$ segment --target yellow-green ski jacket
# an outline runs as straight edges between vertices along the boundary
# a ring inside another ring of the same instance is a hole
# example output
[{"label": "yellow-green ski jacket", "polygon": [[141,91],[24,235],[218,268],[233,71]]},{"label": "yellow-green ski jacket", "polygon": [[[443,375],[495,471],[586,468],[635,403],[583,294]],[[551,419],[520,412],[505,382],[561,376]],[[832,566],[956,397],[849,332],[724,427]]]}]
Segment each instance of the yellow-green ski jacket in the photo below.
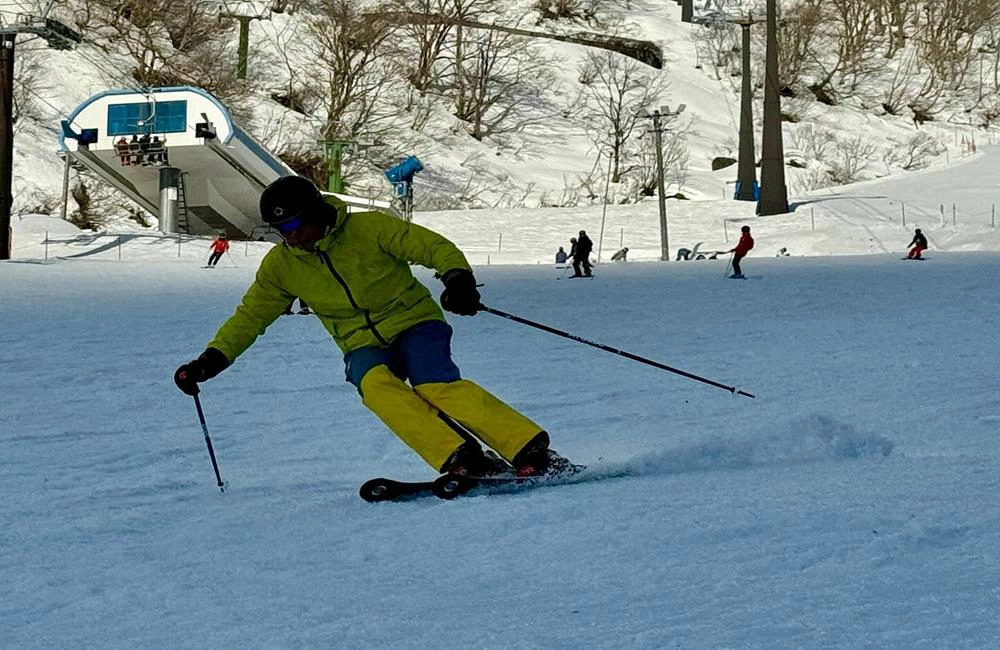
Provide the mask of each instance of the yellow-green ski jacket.
[{"label": "yellow-green ski jacket", "polygon": [[433,269],[441,274],[456,268],[471,270],[466,258],[456,246],[441,235],[422,227],[379,212],[348,213],[341,209],[337,224],[317,243],[314,251],[299,250],[283,243],[270,250],[262,260],[254,281],[234,313],[220,328],[208,346],[220,350],[231,363],[249,347],[284,310],[295,297],[303,298],[344,353],[368,346],[386,345],[400,333],[418,323],[430,320],[444,320],[443,313],[427,288],[413,276],[408,263],[415,263]]}]

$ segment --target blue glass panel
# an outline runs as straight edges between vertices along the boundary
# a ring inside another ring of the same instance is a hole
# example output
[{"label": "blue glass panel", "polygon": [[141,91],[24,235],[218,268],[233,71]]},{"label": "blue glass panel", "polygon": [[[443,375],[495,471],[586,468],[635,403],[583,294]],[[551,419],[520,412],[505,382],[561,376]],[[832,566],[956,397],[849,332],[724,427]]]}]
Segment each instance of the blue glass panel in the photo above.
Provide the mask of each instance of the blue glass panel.
[{"label": "blue glass panel", "polygon": [[186,100],[165,102],[118,104],[108,106],[108,136],[185,132],[187,126],[186,122],[187,104]]}]

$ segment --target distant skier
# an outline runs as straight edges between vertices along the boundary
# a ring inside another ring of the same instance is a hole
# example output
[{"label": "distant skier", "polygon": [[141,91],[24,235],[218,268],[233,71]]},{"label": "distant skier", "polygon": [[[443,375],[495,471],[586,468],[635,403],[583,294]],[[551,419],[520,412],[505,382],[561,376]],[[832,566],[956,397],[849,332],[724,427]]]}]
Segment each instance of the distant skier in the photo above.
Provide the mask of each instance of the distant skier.
[{"label": "distant skier", "polygon": [[481,306],[476,280],[464,255],[452,242],[433,231],[380,212],[349,212],[345,204],[334,197],[325,198],[313,183],[300,176],[287,176],[270,183],[259,197],[261,218],[279,233],[284,242],[272,248],[261,261],[255,279],[239,305],[198,358],[177,368],[173,380],[186,395],[197,395],[199,384],[223,372],[276,320],[294,297],[304,298],[344,355],[347,381],[356,387],[364,404],[400,438],[437,471],[474,476],[493,474],[510,467],[495,455],[484,453],[479,441],[486,443],[522,477],[562,472],[570,463],[549,448],[549,435],[541,427],[476,384],[462,377],[451,356],[452,329],[426,286],[411,273],[411,262],[436,270],[444,285],[440,303],[448,312],[474,317]]},{"label": "distant skier", "polygon": [[732,261],[733,275],[729,276],[732,279],[744,279],[745,277],[742,272],[740,262],[754,246],[754,241],[750,233],[751,230],[749,226],[744,225],[741,229],[741,236],[737,246],[728,252],[734,253]]},{"label": "distant skier", "polygon": [[611,260],[616,261],[627,262],[627,255],[629,251],[629,247],[624,247],[612,255]]},{"label": "distant skier", "polygon": [[592,277],[591,266],[589,256],[593,248],[593,243],[587,235],[585,231],[581,230],[578,237],[575,241],[571,239],[573,243],[572,251],[570,255],[573,259],[574,274],[568,277]]},{"label": "distant skier", "polygon": [[555,264],[563,264],[567,263],[568,255],[564,249],[561,245],[555,255]]},{"label": "distant skier", "polygon": [[911,247],[907,256],[907,259],[922,259],[922,252],[928,248],[928,243],[926,237],[922,234],[921,229],[917,228],[915,231],[914,237],[908,245],[908,247]]},{"label": "distant skier", "polygon": [[212,252],[206,265],[211,268],[214,268],[223,255],[227,252],[230,246],[227,235],[224,233],[220,233],[216,239],[211,243],[209,248]]}]

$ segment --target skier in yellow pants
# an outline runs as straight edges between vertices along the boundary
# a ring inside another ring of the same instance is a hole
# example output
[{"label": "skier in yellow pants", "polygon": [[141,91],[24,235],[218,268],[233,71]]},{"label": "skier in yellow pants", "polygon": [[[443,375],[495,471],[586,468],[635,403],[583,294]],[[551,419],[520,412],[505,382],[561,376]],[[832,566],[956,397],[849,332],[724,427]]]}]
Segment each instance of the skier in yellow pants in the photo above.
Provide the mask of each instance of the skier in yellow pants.
[{"label": "skier in yellow pants", "polygon": [[[253,282],[237,308],[198,358],[178,368],[173,379],[182,391],[193,396],[199,392],[198,384],[219,374],[239,357],[283,312],[294,296],[305,299],[344,354],[347,380],[357,387],[364,403],[400,438],[437,471],[480,476],[513,470],[522,477],[561,471],[569,462],[550,449],[548,434],[539,426],[473,382],[462,378],[450,354],[451,329],[427,288],[413,276],[408,264],[416,263],[435,270],[445,286],[440,302],[444,309],[460,315],[475,316],[481,301],[469,263],[453,243],[433,231],[379,212],[349,213],[345,205],[333,196],[324,197],[312,182],[300,176],[282,177],[264,189],[260,201],[261,216],[285,240],[264,256]],[[489,446],[495,453],[484,452],[479,441]]]}]

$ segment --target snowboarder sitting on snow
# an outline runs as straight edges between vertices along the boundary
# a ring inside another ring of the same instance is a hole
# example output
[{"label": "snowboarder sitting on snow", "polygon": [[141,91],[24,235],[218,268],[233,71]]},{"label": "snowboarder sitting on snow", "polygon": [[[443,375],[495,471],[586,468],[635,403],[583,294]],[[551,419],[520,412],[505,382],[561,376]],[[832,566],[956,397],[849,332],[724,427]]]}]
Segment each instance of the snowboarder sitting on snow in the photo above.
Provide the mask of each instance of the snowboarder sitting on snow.
[{"label": "snowboarder sitting on snow", "polygon": [[214,268],[224,253],[228,251],[230,245],[226,233],[220,233],[216,239],[211,243],[209,248],[212,252],[209,258],[207,265],[209,267]]},{"label": "snowboarder sitting on snow", "polygon": [[189,396],[199,393],[198,383],[216,376],[234,362],[281,313],[294,297],[305,298],[344,355],[346,379],[356,387],[364,404],[435,470],[473,476],[491,475],[510,468],[493,454],[484,452],[478,441],[486,443],[523,477],[561,471],[569,463],[549,448],[549,436],[541,427],[476,384],[462,377],[450,354],[451,329],[429,291],[410,271],[410,262],[436,270],[444,285],[440,304],[451,313],[474,317],[481,306],[475,278],[465,257],[453,243],[437,233],[380,212],[350,213],[336,197],[324,197],[314,184],[302,177],[290,176],[276,180],[265,189],[260,198],[260,214],[285,240],[267,253],[241,303],[197,359],[179,367],[173,376],[178,387]]},{"label": "snowboarder sitting on snow", "polygon": [[591,265],[589,257],[593,247],[592,240],[587,236],[585,230],[580,230],[578,239],[571,239],[572,246],[572,250],[570,255],[573,259],[574,274],[568,277],[591,277]]},{"label": "snowboarder sitting on snow", "polygon": [[629,250],[629,247],[624,247],[612,255],[611,260],[614,261],[620,261],[624,262],[627,261],[627,254]]},{"label": "snowboarder sitting on snow", "polygon": [[568,256],[563,247],[560,246],[555,256],[555,264],[564,264],[567,262]]},{"label": "snowboarder sitting on snow", "polygon": [[908,259],[923,259],[921,256],[923,251],[928,248],[928,243],[926,238],[922,233],[920,228],[914,230],[915,232],[914,237],[908,245],[908,247],[912,247],[907,256]]},{"label": "snowboarder sitting on snow", "polygon": [[733,279],[744,279],[745,277],[742,272],[740,262],[754,246],[754,241],[750,233],[750,227],[745,225],[741,229],[741,236],[737,246],[728,252],[734,253],[732,261],[732,265],[734,273],[729,277]]}]

